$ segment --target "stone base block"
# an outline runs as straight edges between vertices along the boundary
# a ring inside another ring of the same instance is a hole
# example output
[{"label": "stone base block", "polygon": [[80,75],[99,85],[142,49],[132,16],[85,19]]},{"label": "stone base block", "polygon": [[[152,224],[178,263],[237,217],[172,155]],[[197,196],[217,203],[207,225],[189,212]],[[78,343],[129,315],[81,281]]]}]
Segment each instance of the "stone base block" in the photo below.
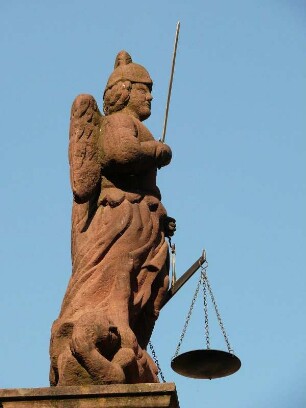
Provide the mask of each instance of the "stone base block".
[{"label": "stone base block", "polygon": [[125,384],[89,386],[76,386],[24,389],[0,389],[0,408],[106,408],[158,408],[179,408],[179,404],[175,384],[171,383],[164,383],[162,384]]}]

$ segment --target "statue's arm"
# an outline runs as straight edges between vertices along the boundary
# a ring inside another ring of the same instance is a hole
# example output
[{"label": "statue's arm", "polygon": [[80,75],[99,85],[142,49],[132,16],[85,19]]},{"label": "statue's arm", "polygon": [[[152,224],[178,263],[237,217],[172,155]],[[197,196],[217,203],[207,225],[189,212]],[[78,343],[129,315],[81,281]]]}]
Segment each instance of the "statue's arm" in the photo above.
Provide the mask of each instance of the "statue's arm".
[{"label": "statue's arm", "polygon": [[119,173],[131,173],[136,174],[143,171],[154,168],[158,168],[166,165],[170,162],[172,155],[170,147],[160,142],[154,140],[144,141],[140,141],[137,134],[137,129],[132,119],[126,115],[115,115],[106,119],[103,132],[102,153],[102,167],[107,171],[115,171]]}]

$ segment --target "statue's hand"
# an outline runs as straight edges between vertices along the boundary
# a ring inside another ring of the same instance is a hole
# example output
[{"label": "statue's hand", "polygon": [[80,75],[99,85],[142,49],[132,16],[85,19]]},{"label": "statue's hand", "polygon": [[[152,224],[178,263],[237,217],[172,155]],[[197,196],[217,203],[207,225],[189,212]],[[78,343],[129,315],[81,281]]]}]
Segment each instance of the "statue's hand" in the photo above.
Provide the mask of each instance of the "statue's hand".
[{"label": "statue's hand", "polygon": [[172,237],[174,234],[176,230],[176,221],[174,218],[167,216],[165,218],[164,224],[165,236],[168,237]]},{"label": "statue's hand", "polygon": [[158,168],[160,168],[169,164],[171,160],[172,156],[172,152],[170,147],[167,145],[161,142],[157,142],[156,153],[157,162]]}]

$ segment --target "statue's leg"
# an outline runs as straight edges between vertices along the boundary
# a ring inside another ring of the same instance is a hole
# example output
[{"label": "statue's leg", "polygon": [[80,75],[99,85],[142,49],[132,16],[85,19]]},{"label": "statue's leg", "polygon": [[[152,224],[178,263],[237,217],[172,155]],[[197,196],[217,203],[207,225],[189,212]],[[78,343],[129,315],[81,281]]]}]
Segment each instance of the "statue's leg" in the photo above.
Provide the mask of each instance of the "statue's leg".
[{"label": "statue's leg", "polygon": [[165,265],[156,278],[152,286],[152,290],[150,298],[140,313],[133,327],[133,330],[136,336],[138,342],[140,346],[144,349],[146,349],[154,328],[155,323],[159,315],[160,308],[168,288],[169,282],[168,269]]},{"label": "statue's leg", "polygon": [[168,287],[169,280],[167,264],[165,265],[159,273],[152,286],[152,290],[150,298],[137,317],[137,318],[132,327],[137,339],[139,346],[138,362],[140,377],[140,382],[159,382],[158,375],[158,370],[156,365],[146,350],[156,321],[158,317],[161,305]]}]

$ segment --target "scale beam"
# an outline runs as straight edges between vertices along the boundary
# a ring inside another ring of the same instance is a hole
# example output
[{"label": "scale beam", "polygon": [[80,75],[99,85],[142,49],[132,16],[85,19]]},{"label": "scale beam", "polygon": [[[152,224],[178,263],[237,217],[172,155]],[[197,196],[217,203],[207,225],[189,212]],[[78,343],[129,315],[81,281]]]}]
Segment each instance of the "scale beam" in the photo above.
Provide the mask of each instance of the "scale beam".
[{"label": "scale beam", "polygon": [[168,291],[162,304],[161,308],[165,306],[168,302],[182,287],[194,274],[201,266],[206,260],[206,253],[204,249],[203,252],[199,259],[196,261],[194,263],[176,282]]}]

